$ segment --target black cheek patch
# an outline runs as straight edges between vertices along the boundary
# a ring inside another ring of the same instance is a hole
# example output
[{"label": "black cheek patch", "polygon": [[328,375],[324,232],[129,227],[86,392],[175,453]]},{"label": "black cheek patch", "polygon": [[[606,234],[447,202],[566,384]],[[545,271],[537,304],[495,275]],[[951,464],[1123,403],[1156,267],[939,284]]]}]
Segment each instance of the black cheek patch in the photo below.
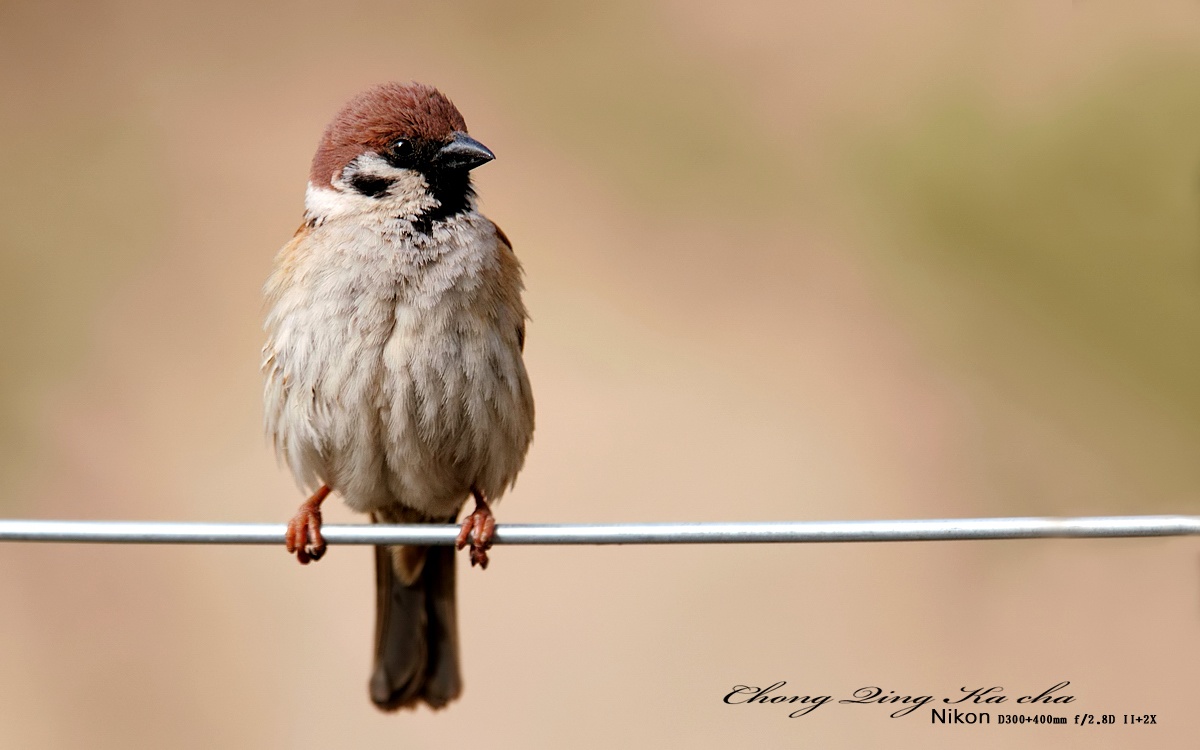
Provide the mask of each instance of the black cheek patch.
[{"label": "black cheek patch", "polygon": [[381,177],[361,174],[356,174],[350,180],[350,186],[357,192],[365,196],[372,198],[378,198],[385,194],[394,183],[393,180]]}]

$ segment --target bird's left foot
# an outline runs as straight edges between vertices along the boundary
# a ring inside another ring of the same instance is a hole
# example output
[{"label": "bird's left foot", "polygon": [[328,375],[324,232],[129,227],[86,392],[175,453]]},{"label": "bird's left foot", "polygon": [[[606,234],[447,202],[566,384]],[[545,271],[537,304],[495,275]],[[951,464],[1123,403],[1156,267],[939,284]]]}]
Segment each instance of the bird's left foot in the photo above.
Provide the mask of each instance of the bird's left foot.
[{"label": "bird's left foot", "polygon": [[487,551],[491,547],[496,523],[493,515],[482,492],[476,489],[472,489],[476,502],[476,507],[462,522],[461,528],[456,540],[456,548],[462,550],[469,542],[471,546],[470,559],[472,566],[479,565],[482,569],[486,569],[489,561]]},{"label": "bird's left foot", "polygon": [[322,520],[320,505],[331,491],[328,485],[323,485],[315,494],[302,504],[288,524],[285,540],[287,551],[296,554],[298,561],[303,564],[318,560],[323,556],[326,546],[321,530]]}]

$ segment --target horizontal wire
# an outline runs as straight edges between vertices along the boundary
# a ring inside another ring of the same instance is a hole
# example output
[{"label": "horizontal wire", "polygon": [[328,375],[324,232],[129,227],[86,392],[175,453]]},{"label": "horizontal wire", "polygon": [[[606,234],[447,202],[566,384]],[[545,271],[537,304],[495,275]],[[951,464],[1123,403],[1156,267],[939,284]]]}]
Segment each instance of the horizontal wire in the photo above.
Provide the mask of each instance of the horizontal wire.
[{"label": "horizontal wire", "polygon": [[[549,545],[884,542],[1044,538],[1096,538],[1200,535],[1200,516],[1171,515],[1058,518],[995,518],[904,520],[710,523],[563,524],[505,524],[496,526],[495,544]],[[283,545],[286,526],[282,524],[110,521],[0,520],[0,541],[153,544],[248,544]],[[459,532],[456,525],[327,525],[321,529],[328,544],[384,545],[389,544],[451,545]]]}]

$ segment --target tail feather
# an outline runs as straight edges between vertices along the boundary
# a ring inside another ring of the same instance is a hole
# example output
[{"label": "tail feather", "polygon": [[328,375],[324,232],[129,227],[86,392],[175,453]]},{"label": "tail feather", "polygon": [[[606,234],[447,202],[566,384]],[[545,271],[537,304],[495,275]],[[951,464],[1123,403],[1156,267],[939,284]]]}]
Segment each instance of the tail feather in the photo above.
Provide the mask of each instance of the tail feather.
[{"label": "tail feather", "polygon": [[376,547],[377,611],[374,667],[370,682],[370,697],[377,707],[385,711],[414,706],[423,701],[434,708],[441,708],[457,697],[462,689],[459,661],[455,590],[455,556],[453,547]]}]

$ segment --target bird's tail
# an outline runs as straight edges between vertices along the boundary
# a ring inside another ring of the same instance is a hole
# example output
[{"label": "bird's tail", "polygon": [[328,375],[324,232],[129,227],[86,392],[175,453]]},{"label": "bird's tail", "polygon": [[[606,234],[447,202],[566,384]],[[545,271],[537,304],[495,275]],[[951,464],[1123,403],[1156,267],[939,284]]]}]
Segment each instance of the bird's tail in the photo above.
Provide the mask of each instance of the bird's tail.
[{"label": "bird's tail", "polygon": [[[370,697],[377,707],[385,711],[414,706],[423,701],[435,709],[446,705],[461,694],[455,587],[455,550],[449,546],[424,547],[407,546],[375,547],[377,586],[377,611],[374,665],[370,683]],[[419,519],[393,517],[389,514],[372,514],[372,522],[403,523]]]}]

